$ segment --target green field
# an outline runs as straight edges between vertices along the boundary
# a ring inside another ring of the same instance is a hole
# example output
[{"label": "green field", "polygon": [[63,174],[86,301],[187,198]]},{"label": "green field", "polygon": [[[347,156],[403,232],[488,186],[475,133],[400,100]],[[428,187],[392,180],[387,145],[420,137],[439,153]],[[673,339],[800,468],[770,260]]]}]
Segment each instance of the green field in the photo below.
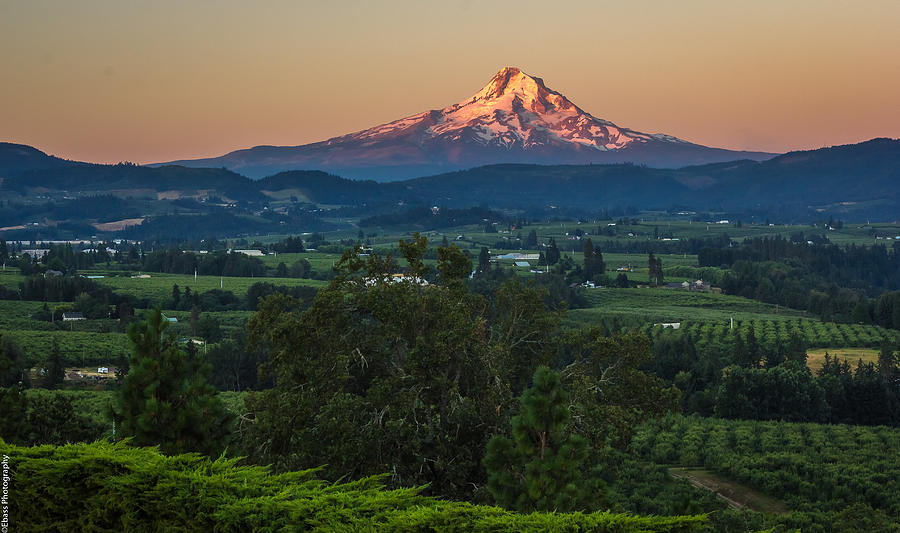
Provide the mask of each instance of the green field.
[{"label": "green field", "polygon": [[601,318],[612,317],[620,317],[639,320],[643,323],[696,321],[701,322],[716,321],[726,323],[732,318],[736,321],[751,320],[787,320],[805,316],[803,312],[740,297],[713,293],[693,292],[677,289],[649,288],[607,289],[587,289],[587,295],[591,308],[570,310],[566,319],[574,323],[585,325],[598,322]]},{"label": "green field", "polygon": [[660,464],[705,468],[729,480],[746,485],[786,504],[789,509],[821,512],[838,511],[849,505],[864,503],[895,520],[900,510],[900,428],[795,423],[742,421],[675,416],[645,424],[637,432],[632,442],[633,451],[645,460]]},{"label": "green field", "polygon": [[59,330],[55,331],[12,330],[3,332],[4,336],[12,339],[21,347],[30,363],[35,364],[45,359],[50,352],[54,339],[57,343],[66,366],[103,365],[109,365],[113,363],[120,357],[127,357],[131,352],[130,342],[125,334],[119,333],[107,333],[72,331]]},{"label": "green field", "polygon": [[864,363],[872,363],[877,362],[879,355],[879,350],[870,348],[823,348],[807,351],[807,366],[814,372],[818,371],[822,366],[824,362],[824,357],[827,352],[832,357],[851,363],[851,367],[855,369],[860,361]]},{"label": "green field", "polygon": [[107,277],[94,280],[98,284],[109,287],[117,292],[131,294],[140,299],[147,299],[154,304],[160,304],[171,298],[173,284],[177,284],[183,292],[187,286],[194,292],[204,292],[216,289],[230,291],[240,298],[244,298],[250,286],[258,282],[264,282],[286,286],[302,286],[323,287],[327,282],[317,280],[294,278],[270,278],[199,276],[195,279],[193,275],[150,273],[151,278],[115,277]]}]

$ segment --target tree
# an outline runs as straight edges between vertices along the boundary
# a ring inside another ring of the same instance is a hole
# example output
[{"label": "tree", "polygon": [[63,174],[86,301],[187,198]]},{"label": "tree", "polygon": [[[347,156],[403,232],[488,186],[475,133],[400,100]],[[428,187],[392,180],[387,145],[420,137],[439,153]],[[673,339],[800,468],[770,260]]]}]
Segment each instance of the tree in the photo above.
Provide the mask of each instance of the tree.
[{"label": "tree", "polygon": [[133,443],[140,446],[158,445],[166,453],[181,453],[193,451],[214,455],[222,452],[229,438],[231,417],[217,396],[215,389],[206,382],[210,368],[197,358],[190,357],[178,348],[174,336],[164,332],[169,323],[163,319],[160,309],[148,313],[148,320],[132,323],[127,333],[134,346],[129,371],[117,396],[113,414],[120,423],[120,436],[133,438]]},{"label": "tree", "polygon": [[180,288],[177,284],[173,284],[172,291],[172,309],[177,309],[179,305],[181,296]]},{"label": "tree", "polygon": [[[332,479],[392,472],[391,481],[399,485],[431,484],[431,490],[446,497],[470,497],[473,485],[484,477],[479,463],[489,436],[498,430],[510,396],[503,378],[510,352],[491,344],[491,334],[483,314],[488,306],[483,297],[467,292],[463,284],[422,285],[411,280],[391,281],[393,260],[374,253],[362,260],[350,249],[336,266],[337,277],[318,293],[311,307],[303,311],[298,300],[276,293],[262,300],[248,326],[251,350],[264,350],[266,359],[260,370],[264,378],[274,380],[274,388],[250,394],[245,401],[251,417],[242,440],[251,459],[285,470],[324,465],[323,476]],[[401,247],[410,264],[417,264],[420,245]]]},{"label": "tree", "polygon": [[582,476],[583,467],[588,455],[588,445],[585,439],[568,431],[569,413],[569,396],[560,383],[560,375],[546,367],[539,367],[533,376],[533,386],[521,395],[519,414],[512,419],[512,438],[496,435],[489,441],[483,462],[488,474],[487,489],[499,505],[518,512],[551,511],[565,512],[579,509],[588,509],[595,493]]},{"label": "tree", "polygon": [[527,236],[524,244],[526,248],[533,249],[537,247],[538,241],[536,231],[532,229]]},{"label": "tree", "polygon": [[486,272],[490,267],[490,253],[488,247],[482,247],[479,253],[478,264],[478,272]]},{"label": "tree", "polygon": [[656,376],[641,370],[653,359],[649,340],[645,335],[635,332],[608,336],[602,326],[593,328],[568,331],[564,337],[561,358],[568,363],[563,372],[563,378],[572,394],[572,424],[574,431],[588,439],[592,449],[599,450],[609,445],[624,449],[630,442],[635,427],[649,419],[680,411],[680,391]]},{"label": "tree", "polygon": [[440,274],[442,282],[447,283],[451,280],[460,280],[469,276],[472,271],[472,262],[468,254],[454,244],[447,247],[439,247],[437,250],[438,263],[437,268]]},{"label": "tree", "polygon": [[63,363],[58,343],[55,337],[52,340],[50,353],[45,371],[45,388],[54,389],[63,383],[65,376],[65,367]]},{"label": "tree", "polygon": [[26,361],[24,354],[17,344],[10,339],[4,338],[0,333],[0,387],[10,387],[19,384],[28,387],[30,383]]},{"label": "tree", "polygon": [[545,256],[546,256],[547,264],[552,266],[559,262],[560,257],[560,253],[556,243],[555,239],[551,237],[547,246]]},{"label": "tree", "polygon": [[649,282],[655,286],[659,286],[663,285],[664,280],[661,259],[654,256],[654,254],[650,251],[648,260]]},{"label": "tree", "polygon": [[602,253],[599,248],[594,248],[593,244],[591,239],[586,239],[583,249],[584,259],[583,277],[587,281],[593,280],[596,276],[605,274],[605,264],[603,260]]}]

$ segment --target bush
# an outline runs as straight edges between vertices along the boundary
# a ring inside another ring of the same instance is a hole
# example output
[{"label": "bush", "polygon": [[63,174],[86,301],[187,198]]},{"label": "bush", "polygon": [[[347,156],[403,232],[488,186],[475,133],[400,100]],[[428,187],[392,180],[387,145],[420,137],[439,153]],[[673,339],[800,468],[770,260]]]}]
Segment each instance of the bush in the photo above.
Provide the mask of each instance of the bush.
[{"label": "bush", "polygon": [[0,453],[9,456],[16,497],[10,500],[10,524],[18,531],[76,531],[97,530],[270,531],[293,530],[332,531],[505,531],[686,532],[702,530],[705,516],[650,517],[646,518],[603,512],[587,514],[536,513],[521,515],[494,508],[422,497],[420,488],[383,490],[380,476],[342,484],[328,484],[315,479],[313,470],[272,475],[265,467],[237,466],[237,459],[212,459],[195,454],[165,456],[152,448],[135,448],[103,442],[93,444],[26,448],[10,446],[0,441]]}]

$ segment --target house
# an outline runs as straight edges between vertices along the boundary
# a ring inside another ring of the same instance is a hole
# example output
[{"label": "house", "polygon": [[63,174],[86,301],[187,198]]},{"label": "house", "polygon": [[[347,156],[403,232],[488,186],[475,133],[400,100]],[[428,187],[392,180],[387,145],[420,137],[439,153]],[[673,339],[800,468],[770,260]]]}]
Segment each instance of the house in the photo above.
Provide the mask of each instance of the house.
[{"label": "house", "polygon": [[662,328],[680,329],[681,323],[679,322],[675,322],[671,323],[664,323],[654,324],[654,327],[658,325],[664,327]]},{"label": "house", "polygon": [[45,272],[44,275],[45,278],[56,277],[62,276],[64,274],[60,271],[51,269]]},{"label": "house", "polygon": [[63,321],[72,321],[85,320],[84,314],[81,312],[63,312],[62,317]]},{"label": "house", "polygon": [[531,266],[529,262],[525,261],[515,261],[515,263],[514,263],[516,267],[530,268]]},{"label": "house", "polygon": [[688,281],[682,283],[683,288],[690,291],[698,291],[707,292],[711,290],[711,284],[707,282],[701,280],[697,280],[693,282],[686,282]]}]

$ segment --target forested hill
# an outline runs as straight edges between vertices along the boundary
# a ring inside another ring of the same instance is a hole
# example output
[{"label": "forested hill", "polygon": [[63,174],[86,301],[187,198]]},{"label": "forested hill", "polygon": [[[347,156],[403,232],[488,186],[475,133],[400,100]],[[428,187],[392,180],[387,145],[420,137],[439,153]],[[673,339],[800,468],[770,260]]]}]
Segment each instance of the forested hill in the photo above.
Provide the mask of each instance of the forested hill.
[{"label": "forested hill", "polygon": [[187,196],[215,196],[237,201],[263,202],[285,198],[320,205],[363,205],[409,203],[458,207],[477,205],[496,207],[558,206],[597,209],[626,205],[644,209],[678,207],[700,210],[753,211],[779,209],[797,218],[812,212],[829,212],[849,219],[900,219],[900,140],[876,139],[858,144],[789,153],[763,162],[739,161],[676,169],[655,169],[631,164],[546,166],[509,164],[485,166],[462,171],[389,183],[350,180],[318,171],[289,171],[255,181],[224,169],[192,169],[175,166],[152,168],[128,164],[100,165],[68,162],[21,145],[0,143],[0,191],[26,193],[36,190],[64,190],[73,193],[104,191],[126,196],[141,190],[168,191]]}]

